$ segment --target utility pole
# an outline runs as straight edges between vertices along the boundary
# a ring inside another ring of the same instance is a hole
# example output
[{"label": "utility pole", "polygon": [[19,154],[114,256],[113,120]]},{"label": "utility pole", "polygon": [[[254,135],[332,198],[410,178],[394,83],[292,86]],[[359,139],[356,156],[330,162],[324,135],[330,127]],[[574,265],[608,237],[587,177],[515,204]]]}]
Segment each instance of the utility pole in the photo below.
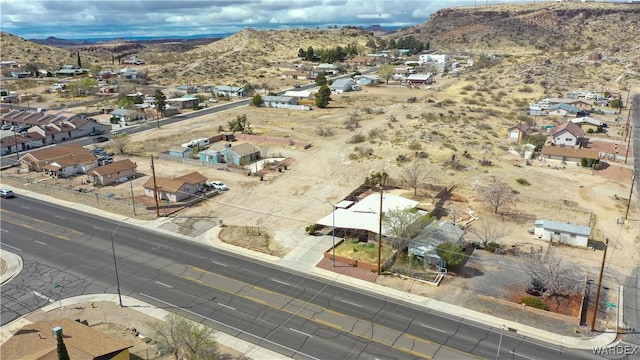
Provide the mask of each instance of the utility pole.
[{"label": "utility pole", "polygon": [[594,331],[595,323],[597,315],[599,299],[602,285],[602,280],[604,269],[606,258],[606,256],[609,240],[610,239],[606,238],[605,245],[601,267],[599,275],[599,280],[598,280],[596,296],[595,300],[595,304],[594,315],[593,315],[590,327],[590,331]]},{"label": "utility pole", "polygon": [[377,274],[380,275],[381,273],[381,258],[382,234],[383,212],[383,187],[382,183],[379,184],[380,188],[380,199],[379,220],[379,227],[378,248],[378,259]]},{"label": "utility pole", "polygon": [[628,216],[632,199],[633,190],[635,182],[635,172],[632,177],[631,183],[631,187],[628,200],[627,203],[625,218],[625,222],[628,218]]},{"label": "utility pole", "polygon": [[133,188],[133,179],[130,179],[131,196],[132,202],[132,206],[134,218],[136,215],[135,202]]},{"label": "utility pole", "polygon": [[155,168],[154,164],[153,155],[151,155],[151,165],[153,178],[154,190],[154,195],[156,206],[156,213],[157,217],[160,217],[159,206],[158,196],[156,179]]}]

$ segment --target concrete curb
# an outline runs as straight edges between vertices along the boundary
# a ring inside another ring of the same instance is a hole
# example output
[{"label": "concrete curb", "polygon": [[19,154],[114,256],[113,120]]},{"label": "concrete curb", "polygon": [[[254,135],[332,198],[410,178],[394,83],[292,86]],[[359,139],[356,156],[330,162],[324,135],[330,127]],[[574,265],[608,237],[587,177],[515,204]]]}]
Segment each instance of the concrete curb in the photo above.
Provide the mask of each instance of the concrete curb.
[{"label": "concrete curb", "polygon": [[6,263],[6,267],[0,275],[0,284],[3,284],[11,280],[21,272],[23,267],[23,262],[21,257],[15,254],[5,250],[0,250],[0,255]]},{"label": "concrete curb", "polygon": [[[527,325],[506,320],[448,303],[382,286],[315,267],[315,262],[305,270],[298,270],[322,277],[336,283],[354,285],[359,288],[364,288],[371,292],[385,295],[427,308],[437,310],[456,318],[463,318],[483,324],[487,324],[498,329],[503,325],[510,329],[516,330],[519,334],[535,339],[539,339],[560,346],[576,349],[591,350],[595,347],[609,345],[616,341],[617,335],[617,330],[608,330],[597,336],[586,338],[565,336],[538,329]],[[194,238],[159,228],[161,224],[171,219],[165,218],[149,221],[139,220],[93,208],[85,205],[73,203],[38,194],[37,198],[28,190],[20,189],[20,194],[69,207],[89,213],[98,213],[104,217],[120,221],[124,221],[143,228],[222,249],[230,252],[261,259],[276,265],[283,260],[277,257],[224,243],[217,238],[221,228],[217,226]],[[44,308],[53,308],[60,307],[60,303],[56,302]],[[64,298],[61,306],[65,306]],[[96,295],[86,295],[91,297]]]}]

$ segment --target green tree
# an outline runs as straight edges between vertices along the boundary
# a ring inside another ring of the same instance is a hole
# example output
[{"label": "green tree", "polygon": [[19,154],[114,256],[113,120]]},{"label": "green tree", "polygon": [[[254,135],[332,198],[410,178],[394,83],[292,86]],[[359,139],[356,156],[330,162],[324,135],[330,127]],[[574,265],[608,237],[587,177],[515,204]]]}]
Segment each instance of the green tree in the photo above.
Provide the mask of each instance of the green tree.
[{"label": "green tree", "polygon": [[153,324],[150,324],[150,328],[154,329],[154,339],[159,343],[158,350],[173,354],[177,360],[183,355],[192,360],[215,360],[222,359],[218,349],[218,345],[214,338],[215,334],[214,329],[192,321],[174,314],[170,314],[165,317],[164,321],[159,321]]},{"label": "green tree", "polygon": [[[166,109],[166,96],[160,89],[156,89],[154,93],[154,104],[159,118],[164,116],[164,112]],[[158,128],[159,126],[159,121],[158,123]]]},{"label": "green tree", "polygon": [[67,350],[63,340],[62,330],[56,333],[57,347],[57,352],[58,360],[70,360],[70,357]]},{"label": "green tree", "polygon": [[100,65],[96,64],[90,66],[89,71],[92,74],[96,74],[101,71],[102,67]]},{"label": "green tree", "polygon": [[252,100],[252,105],[258,107],[260,106],[262,102],[262,98],[260,94],[255,94]]},{"label": "green tree", "polygon": [[364,184],[370,186],[376,186],[380,184],[384,186],[386,183],[387,178],[388,179],[389,175],[387,172],[383,171],[379,171],[374,173],[373,173],[366,177],[365,180]]},{"label": "green tree", "polygon": [[83,67],[82,66],[80,55],[78,51],[77,54],[77,67],[79,68]]},{"label": "green tree", "polygon": [[381,66],[380,66],[378,70],[378,75],[386,81],[386,84],[388,84],[389,80],[392,78],[395,73],[395,70],[393,66],[389,64],[385,64]]},{"label": "green tree", "polygon": [[461,264],[465,259],[466,255],[463,251],[462,247],[453,243],[449,242],[445,242],[438,245],[436,249],[436,252],[439,257],[446,262],[447,266],[455,266]]},{"label": "green tree", "polygon": [[305,54],[305,60],[309,61],[313,61],[315,57],[315,52],[312,46],[309,46]]},{"label": "green tree", "polygon": [[240,132],[246,134],[252,134],[252,130],[246,114],[242,114],[244,115],[238,115],[235,119],[228,122],[230,132]]},{"label": "green tree", "polygon": [[98,83],[96,79],[86,77],[77,82],[78,86],[77,88],[79,93],[83,96],[85,96],[88,94],[94,93],[97,91]]},{"label": "green tree", "polygon": [[305,59],[304,58],[306,57],[306,53],[305,53],[304,49],[300,48],[298,52],[298,57]]},{"label": "green tree", "polygon": [[321,71],[323,72],[321,72],[317,74],[315,82],[317,86],[320,86],[327,85],[327,80],[325,72]]},{"label": "green tree", "polygon": [[396,49],[397,47],[397,45],[395,39],[390,39],[388,44],[388,48],[391,49]]},{"label": "green tree", "polygon": [[133,107],[135,103],[135,101],[133,97],[128,96],[125,92],[122,92],[118,94],[118,96],[117,105],[122,108],[129,109]]},{"label": "green tree", "polygon": [[622,102],[621,98],[617,98],[610,101],[609,104],[610,107],[615,109],[619,109],[623,107],[623,100]]},{"label": "green tree", "polygon": [[318,108],[326,108],[328,105],[331,98],[330,99],[331,91],[330,89],[326,84],[321,86],[317,93],[315,97],[315,103]]}]

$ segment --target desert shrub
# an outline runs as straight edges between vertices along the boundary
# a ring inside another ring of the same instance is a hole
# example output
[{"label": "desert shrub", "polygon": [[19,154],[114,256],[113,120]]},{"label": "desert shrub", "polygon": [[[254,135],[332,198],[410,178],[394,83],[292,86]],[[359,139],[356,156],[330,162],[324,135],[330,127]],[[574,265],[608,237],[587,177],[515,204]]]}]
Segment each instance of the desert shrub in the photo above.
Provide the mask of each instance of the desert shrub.
[{"label": "desert shrub", "polygon": [[414,118],[413,117],[411,114],[406,114],[406,118],[410,120]]},{"label": "desert shrub", "polygon": [[373,128],[375,129],[371,129],[368,134],[368,137],[370,140],[380,136],[382,134],[382,130],[377,128]]},{"label": "desert shrub", "polygon": [[429,154],[423,151],[418,151],[420,152],[416,152],[415,155],[417,158],[426,159],[427,159],[429,155],[427,155]]},{"label": "desert shrub", "polygon": [[470,84],[466,85],[463,88],[463,90],[468,91],[472,91],[474,90],[474,86]]},{"label": "desert shrub", "polygon": [[439,104],[442,104],[444,106],[448,106],[456,104],[456,102],[454,100],[450,99],[446,99],[444,100]]},{"label": "desert shrub", "polygon": [[360,158],[363,157],[373,156],[373,149],[368,147],[356,147],[355,146],[354,151]]},{"label": "desert shrub", "polygon": [[446,142],[442,144],[442,147],[450,149],[454,151],[455,152],[457,152],[457,149],[454,144],[447,142]]},{"label": "desert shrub", "polygon": [[315,235],[315,234],[317,230],[317,225],[315,224],[310,224],[312,225],[308,225],[305,229],[305,233],[306,232],[310,235]]},{"label": "desert shrub", "polygon": [[401,164],[409,161],[410,160],[409,156],[403,154],[396,156],[396,161]]},{"label": "desert shrub", "polygon": [[494,241],[490,241],[492,242],[487,243],[485,247],[485,250],[493,253],[497,250],[502,248],[502,246],[501,244]]},{"label": "desert shrub", "polygon": [[545,302],[540,299],[534,297],[526,296],[521,298],[521,303],[534,308],[541,309],[547,311],[549,311],[549,307]]},{"label": "desert shrub", "polygon": [[516,179],[516,182],[521,185],[526,186],[527,186],[531,185],[529,181],[527,179],[523,178],[520,178]]},{"label": "desert shrub", "polygon": [[410,103],[415,103],[417,102],[417,98],[415,97],[411,97],[407,99],[407,102]]},{"label": "desert shrub", "polygon": [[408,149],[416,151],[418,150],[422,150],[422,144],[417,141],[413,141],[409,143],[408,148]]},{"label": "desert shrub", "polygon": [[366,140],[366,136],[360,133],[353,135],[348,141],[347,139],[347,143],[361,143],[365,141]]},{"label": "desert shrub", "polygon": [[528,86],[524,86],[518,89],[519,92],[527,93],[531,93],[535,90],[532,87]]},{"label": "desert shrub", "polygon": [[493,129],[488,125],[484,123],[479,122],[475,124],[475,128],[479,130],[485,131]]},{"label": "desert shrub", "polygon": [[321,126],[317,128],[316,129],[316,133],[318,136],[327,137],[333,136],[333,131],[330,127],[326,126]]},{"label": "desert shrub", "polygon": [[391,114],[387,116],[387,120],[391,122],[396,122],[398,121],[395,115],[393,114]]}]

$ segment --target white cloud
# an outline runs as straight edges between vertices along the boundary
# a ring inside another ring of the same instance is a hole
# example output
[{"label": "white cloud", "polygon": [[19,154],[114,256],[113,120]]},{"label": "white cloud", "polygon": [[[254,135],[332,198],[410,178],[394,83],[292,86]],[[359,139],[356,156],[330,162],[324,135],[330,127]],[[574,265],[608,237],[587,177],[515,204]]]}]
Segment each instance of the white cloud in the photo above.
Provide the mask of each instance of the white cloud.
[{"label": "white cloud", "polygon": [[[226,33],[238,31],[248,26],[259,28],[324,27],[328,25],[346,25],[365,26],[376,24],[384,26],[413,25],[426,21],[432,13],[443,7],[473,4],[474,0],[437,0],[429,2],[413,0],[201,0],[31,0],[1,0],[0,5],[0,29],[27,38],[39,38],[53,36],[64,38],[81,38],[141,36],[176,36],[201,33],[205,34]],[[505,0],[493,0],[492,3]]]}]

